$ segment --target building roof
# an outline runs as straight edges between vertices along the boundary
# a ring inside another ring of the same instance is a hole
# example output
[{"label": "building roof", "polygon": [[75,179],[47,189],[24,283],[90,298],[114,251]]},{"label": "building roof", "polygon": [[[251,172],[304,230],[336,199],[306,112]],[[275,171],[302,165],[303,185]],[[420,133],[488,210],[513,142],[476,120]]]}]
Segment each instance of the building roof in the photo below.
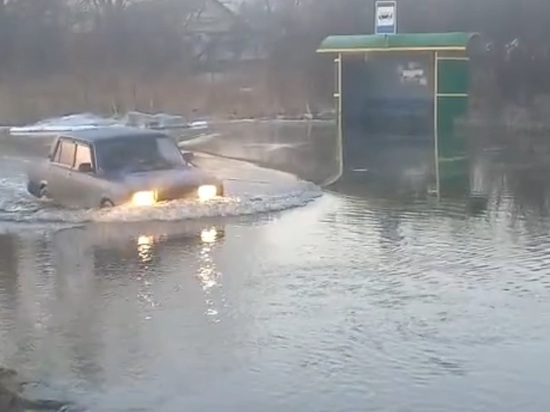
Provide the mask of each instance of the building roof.
[{"label": "building roof", "polygon": [[478,34],[474,33],[453,32],[449,33],[424,33],[396,34],[390,35],[386,34],[364,35],[335,35],[325,38],[316,52],[323,53],[337,52],[336,53],[356,52],[379,51],[420,51],[431,50],[435,51],[440,50],[466,50],[471,39]]},{"label": "building roof", "polygon": [[95,128],[71,131],[60,133],[61,136],[66,137],[73,138],[73,139],[88,143],[93,143],[99,141],[120,138],[131,138],[168,136],[161,132],[153,130],[122,126],[115,126],[111,127],[107,127]]}]

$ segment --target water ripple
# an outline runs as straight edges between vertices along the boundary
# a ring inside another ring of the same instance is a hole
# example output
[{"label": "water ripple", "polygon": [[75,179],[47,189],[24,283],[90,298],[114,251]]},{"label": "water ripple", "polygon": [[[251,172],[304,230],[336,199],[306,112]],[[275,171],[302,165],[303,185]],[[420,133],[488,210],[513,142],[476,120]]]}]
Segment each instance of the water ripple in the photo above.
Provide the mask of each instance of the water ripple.
[{"label": "water ripple", "polygon": [[[41,382],[42,396],[71,397],[94,411],[260,410],[277,412],[284,409],[317,412],[398,411],[446,411],[549,410],[550,404],[546,389],[550,341],[550,292],[549,217],[540,211],[543,182],[531,194],[513,178],[501,179],[503,170],[482,171],[476,199],[463,195],[438,199],[386,187],[386,180],[373,187],[367,182],[349,189],[344,185],[319,198],[320,189],[290,176],[217,159],[204,160],[221,174],[234,177],[229,200],[204,205],[176,202],[141,212],[124,208],[100,212],[61,211],[46,203],[27,202],[22,192],[24,179],[15,165],[5,172],[0,190],[0,216],[24,219],[60,219],[63,225],[5,225],[0,237],[0,359]],[[318,201],[280,213],[227,219],[218,216],[279,209],[314,199]],[[229,145],[235,155],[251,150],[260,158],[261,145],[244,146],[238,140]],[[245,143],[258,142],[251,133]],[[281,151],[269,149],[270,157]]]}]

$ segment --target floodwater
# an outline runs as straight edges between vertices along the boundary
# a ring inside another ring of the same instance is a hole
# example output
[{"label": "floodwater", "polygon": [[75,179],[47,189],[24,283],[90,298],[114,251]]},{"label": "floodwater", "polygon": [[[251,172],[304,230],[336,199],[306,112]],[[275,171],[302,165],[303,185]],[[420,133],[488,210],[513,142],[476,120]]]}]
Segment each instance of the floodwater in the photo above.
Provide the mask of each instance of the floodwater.
[{"label": "floodwater", "polygon": [[[90,411],[297,411],[310,412],[419,411],[548,411],[550,406],[547,378],[550,367],[550,241],[548,165],[530,164],[529,159],[496,147],[479,147],[459,178],[442,180],[436,197],[429,147],[371,147],[365,153],[365,165],[323,191],[319,187],[339,174],[337,143],[329,126],[280,125],[236,124],[184,144],[190,148],[253,160],[264,167],[202,155],[201,165],[224,176],[229,184],[230,200],[211,205],[171,204],[145,212],[126,210],[99,212],[63,210],[28,198],[24,185],[24,165],[43,150],[43,142],[19,137],[0,141],[0,364],[13,367],[35,383],[27,389],[32,396],[74,400]],[[295,172],[312,184],[265,167]]]}]

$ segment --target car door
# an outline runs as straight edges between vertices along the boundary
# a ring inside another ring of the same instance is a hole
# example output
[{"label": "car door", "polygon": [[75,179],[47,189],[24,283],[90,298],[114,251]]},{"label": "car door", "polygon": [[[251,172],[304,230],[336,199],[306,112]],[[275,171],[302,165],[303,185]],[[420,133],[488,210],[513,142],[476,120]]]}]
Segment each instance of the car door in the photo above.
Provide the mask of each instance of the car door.
[{"label": "car door", "polygon": [[[90,145],[82,142],[76,142],[76,148],[75,161],[71,176],[72,196],[72,203],[81,207],[95,207],[99,206],[101,200],[102,180],[97,177],[96,172],[96,168],[92,149]],[[84,170],[80,167],[87,164],[91,166],[91,170]]]},{"label": "car door", "polygon": [[76,145],[73,139],[61,137],[59,140],[57,148],[51,160],[49,168],[47,184],[48,192],[54,201],[65,205],[70,204],[71,190],[71,181],[72,169],[75,161]]}]

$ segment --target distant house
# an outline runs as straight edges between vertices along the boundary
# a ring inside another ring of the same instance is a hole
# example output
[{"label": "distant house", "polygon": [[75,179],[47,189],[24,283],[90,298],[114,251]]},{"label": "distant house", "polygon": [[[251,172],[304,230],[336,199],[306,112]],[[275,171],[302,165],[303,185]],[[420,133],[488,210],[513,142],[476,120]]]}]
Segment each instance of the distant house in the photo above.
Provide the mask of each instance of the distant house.
[{"label": "distant house", "polygon": [[194,51],[194,66],[197,71],[204,72],[217,72],[229,70],[242,64],[264,59],[266,55],[261,37],[257,35],[251,26],[239,13],[239,7],[242,0],[132,0],[144,6],[161,7],[162,1],[170,7],[172,6],[175,14],[180,10],[181,15],[182,41]]},{"label": "distant house", "polygon": [[[204,72],[217,72],[227,70],[242,63],[257,60],[262,60],[266,55],[260,36],[256,35],[246,20],[241,17],[238,12],[240,0],[129,0],[118,4],[124,4],[127,11],[137,13],[142,19],[150,13],[153,6],[157,10],[161,7],[166,7],[172,17],[171,21],[177,20],[180,13],[181,19],[182,47],[189,46],[194,53],[194,65],[196,70]],[[91,30],[94,24],[93,2],[86,3],[79,0],[67,0],[74,2],[75,8],[79,10],[79,17],[75,26],[75,31],[86,32]]]},{"label": "distant house", "polygon": [[194,0],[199,6],[194,17],[185,30],[187,39],[193,46],[196,59],[196,68],[201,71],[214,72],[227,70],[246,62],[249,63],[253,61],[262,60],[266,57],[265,48],[260,36],[258,36],[250,26],[238,13],[236,9],[236,2],[223,2],[219,0]]}]

